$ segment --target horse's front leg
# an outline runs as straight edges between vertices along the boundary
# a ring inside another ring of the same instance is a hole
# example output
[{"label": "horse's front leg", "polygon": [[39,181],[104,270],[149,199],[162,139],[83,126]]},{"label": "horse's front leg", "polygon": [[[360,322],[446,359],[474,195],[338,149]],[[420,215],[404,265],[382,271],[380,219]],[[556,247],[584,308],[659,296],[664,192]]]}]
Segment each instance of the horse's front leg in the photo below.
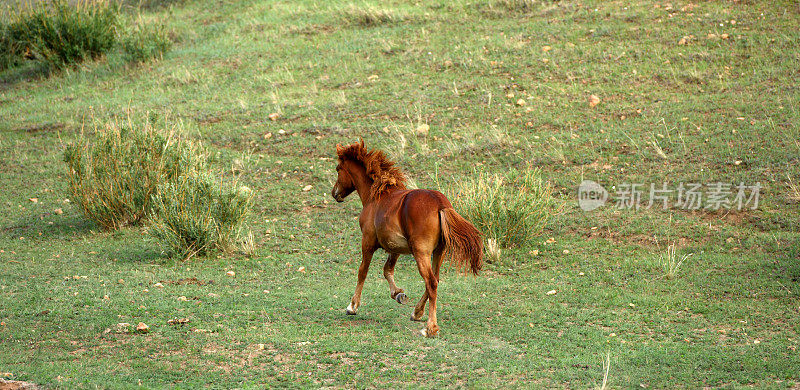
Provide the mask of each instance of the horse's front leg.
[{"label": "horse's front leg", "polygon": [[358,279],[355,291],[350,303],[345,312],[350,315],[355,315],[360,304],[361,296],[364,284],[372,257],[377,248],[375,245],[362,239],[362,261],[359,268],[358,275]]},{"label": "horse's front leg", "polygon": [[397,287],[394,280],[394,269],[398,259],[400,255],[396,254],[390,254],[384,266],[384,276],[389,284],[390,290],[390,297],[396,301],[401,304],[405,304],[409,299],[405,293],[403,289]]}]

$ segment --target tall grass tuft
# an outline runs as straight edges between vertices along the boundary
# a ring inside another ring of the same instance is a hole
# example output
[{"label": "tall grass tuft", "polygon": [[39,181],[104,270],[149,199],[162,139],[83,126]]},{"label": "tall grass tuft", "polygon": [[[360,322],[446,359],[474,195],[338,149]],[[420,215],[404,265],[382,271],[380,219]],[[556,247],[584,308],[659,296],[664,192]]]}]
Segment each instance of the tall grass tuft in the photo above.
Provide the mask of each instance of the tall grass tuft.
[{"label": "tall grass tuft", "polygon": [[343,9],[340,13],[340,17],[345,23],[365,27],[372,27],[387,24],[399,23],[407,18],[393,11],[376,8],[370,5],[364,5],[360,7],[351,4],[349,7]]},{"label": "tall grass tuft", "polygon": [[666,279],[672,279],[676,277],[682,265],[687,259],[693,255],[693,253],[678,255],[676,249],[676,244],[671,242],[664,253],[660,254],[660,262]]},{"label": "tall grass tuft", "polygon": [[468,219],[489,239],[493,240],[498,246],[507,248],[526,245],[535,237],[541,234],[549,219],[550,215],[558,211],[552,195],[551,187],[541,179],[541,174],[537,168],[523,171],[513,170],[504,175],[480,173],[474,179],[457,181],[452,191],[444,190],[453,202],[457,210]]},{"label": "tall grass tuft", "polygon": [[102,127],[95,127],[93,135],[82,134],[76,142],[66,147],[64,157],[67,167],[67,177],[72,198],[88,218],[107,230],[138,223],[148,213],[150,200],[160,184],[174,180],[189,170],[202,170],[208,163],[200,157],[187,158],[188,153],[200,156],[195,146],[161,133],[148,124],[136,126],[129,119],[127,122],[113,121]]},{"label": "tall grass tuft", "polygon": [[146,25],[140,22],[135,25],[121,38],[119,43],[123,58],[127,63],[137,63],[144,62],[152,58],[161,58],[166,51],[171,47],[172,42],[169,38],[165,28],[161,25]]},{"label": "tall grass tuft", "polygon": [[147,226],[147,232],[159,241],[167,253],[180,256],[186,259],[196,255],[205,255],[215,251],[229,253],[241,246],[244,250],[253,251],[252,243],[242,239],[243,228],[253,194],[249,188],[231,183],[221,183],[213,173],[206,171],[197,171],[181,177],[176,181],[162,184],[152,198],[153,206],[153,216]]}]

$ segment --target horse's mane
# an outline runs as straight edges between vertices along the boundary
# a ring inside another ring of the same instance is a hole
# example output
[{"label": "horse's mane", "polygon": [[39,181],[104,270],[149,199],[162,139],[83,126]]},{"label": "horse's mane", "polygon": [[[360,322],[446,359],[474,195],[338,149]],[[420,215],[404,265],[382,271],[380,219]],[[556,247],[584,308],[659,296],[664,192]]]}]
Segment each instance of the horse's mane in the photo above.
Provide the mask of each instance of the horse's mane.
[{"label": "horse's mane", "polygon": [[363,139],[359,142],[345,146],[337,145],[337,153],[340,162],[347,160],[359,163],[365,168],[367,176],[374,181],[370,190],[369,199],[376,200],[378,199],[389,190],[394,188],[405,189],[406,178],[399,168],[380,150],[366,150]]}]

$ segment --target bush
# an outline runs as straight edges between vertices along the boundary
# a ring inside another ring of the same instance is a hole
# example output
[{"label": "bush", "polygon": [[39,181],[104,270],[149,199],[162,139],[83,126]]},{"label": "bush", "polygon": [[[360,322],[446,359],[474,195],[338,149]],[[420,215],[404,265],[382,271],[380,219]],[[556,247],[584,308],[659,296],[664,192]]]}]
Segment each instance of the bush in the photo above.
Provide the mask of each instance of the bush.
[{"label": "bush", "polygon": [[489,239],[506,248],[525,245],[533,238],[541,234],[551,214],[557,212],[550,186],[543,182],[538,169],[532,169],[522,172],[514,170],[505,175],[478,173],[477,178],[456,182],[455,191],[446,191],[459,212],[470,221]]},{"label": "bush", "polygon": [[72,198],[87,217],[105,229],[114,229],[139,222],[148,212],[151,198],[160,184],[173,181],[190,170],[203,170],[208,164],[196,146],[161,134],[149,125],[135,127],[130,121],[126,124],[111,122],[103,128],[95,128],[94,137],[83,135],[78,141],[66,147],[64,159],[68,167],[67,176]]},{"label": "bush", "polygon": [[163,26],[158,26],[147,28],[141,24],[137,24],[120,40],[120,46],[125,62],[134,63],[143,62],[151,58],[160,57],[169,49],[172,43],[167,34]]},{"label": "bush", "polygon": [[20,65],[27,59],[41,62],[51,69],[58,69],[82,62],[88,59],[95,59],[117,49],[126,62],[142,62],[150,58],[160,56],[170,48],[171,42],[163,27],[138,24],[126,29],[119,6],[106,1],[79,0],[76,5],[71,5],[65,0],[50,0],[31,7],[27,11],[19,12],[8,23],[0,22],[0,71]]},{"label": "bush", "polygon": [[252,196],[249,188],[230,184],[221,183],[209,172],[197,171],[181,177],[176,181],[160,185],[157,192],[152,197],[153,216],[147,228],[149,234],[160,241],[165,251],[188,259],[195,255],[204,255],[216,250],[228,253],[236,249],[241,240],[244,221],[247,215]]},{"label": "bush", "polygon": [[81,62],[88,58],[96,58],[113,48],[116,43],[116,30],[119,24],[119,8],[104,2],[81,2],[74,6],[69,5],[65,0],[53,0],[48,4],[42,3],[28,12],[18,13],[10,23],[1,29],[3,36],[0,40],[6,48],[11,46],[10,59],[3,60],[1,65],[12,66],[22,61],[21,57],[40,60],[54,69]]},{"label": "bush", "polygon": [[0,23],[0,70],[11,68],[20,64],[23,59],[24,51],[24,47],[16,40],[12,39],[11,34],[7,25]]}]

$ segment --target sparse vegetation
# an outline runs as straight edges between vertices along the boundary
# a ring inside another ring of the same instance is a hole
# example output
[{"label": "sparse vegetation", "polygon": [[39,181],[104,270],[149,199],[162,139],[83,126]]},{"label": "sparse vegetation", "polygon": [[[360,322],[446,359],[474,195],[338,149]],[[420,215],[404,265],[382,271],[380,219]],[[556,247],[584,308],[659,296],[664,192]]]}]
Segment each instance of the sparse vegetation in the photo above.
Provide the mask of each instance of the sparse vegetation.
[{"label": "sparse vegetation", "polygon": [[489,174],[482,171],[476,173],[474,178],[456,181],[454,190],[447,191],[458,211],[468,219],[489,239],[496,240],[497,245],[507,248],[527,245],[531,239],[541,234],[551,216],[559,211],[551,194],[551,187],[541,179],[541,172],[537,169],[529,169],[522,171],[512,170],[505,174]]}]

